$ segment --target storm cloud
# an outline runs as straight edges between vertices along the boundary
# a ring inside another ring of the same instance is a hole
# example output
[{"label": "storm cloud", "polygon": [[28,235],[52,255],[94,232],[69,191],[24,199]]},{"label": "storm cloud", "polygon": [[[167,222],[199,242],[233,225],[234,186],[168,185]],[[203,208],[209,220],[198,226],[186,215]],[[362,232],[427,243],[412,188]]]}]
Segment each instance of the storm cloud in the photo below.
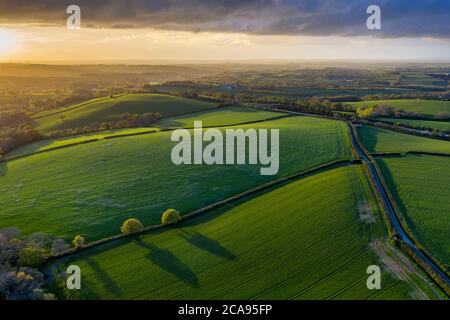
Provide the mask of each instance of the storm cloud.
[{"label": "storm cloud", "polygon": [[[147,1],[141,0],[105,0],[101,1],[83,0],[33,0],[0,0],[0,23],[32,23],[56,25],[64,25],[67,17],[66,8],[73,3],[81,7],[82,27],[103,28],[153,28],[169,30],[179,30],[197,32],[235,32],[251,34],[278,35],[337,35],[341,36],[374,35],[385,37],[417,37],[450,38],[450,1],[446,0],[298,0],[154,0]],[[366,28],[366,8],[372,4],[380,5],[382,12],[382,30],[371,31]]]}]

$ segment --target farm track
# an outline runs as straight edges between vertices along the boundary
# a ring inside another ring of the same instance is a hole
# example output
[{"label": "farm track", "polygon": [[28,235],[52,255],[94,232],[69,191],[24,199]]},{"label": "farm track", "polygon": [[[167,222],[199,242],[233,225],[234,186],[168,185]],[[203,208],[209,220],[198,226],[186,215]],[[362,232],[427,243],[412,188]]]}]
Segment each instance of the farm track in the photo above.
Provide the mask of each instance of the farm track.
[{"label": "farm track", "polygon": [[402,226],[397,214],[378,173],[375,166],[370,158],[370,154],[366,152],[356,137],[352,124],[349,124],[351,140],[351,142],[358,154],[367,167],[372,180],[375,184],[376,190],[380,198],[390,223],[399,240],[403,241],[410,250],[428,267],[439,277],[448,288],[450,285],[449,277],[435,262],[419,250],[415,243]]}]

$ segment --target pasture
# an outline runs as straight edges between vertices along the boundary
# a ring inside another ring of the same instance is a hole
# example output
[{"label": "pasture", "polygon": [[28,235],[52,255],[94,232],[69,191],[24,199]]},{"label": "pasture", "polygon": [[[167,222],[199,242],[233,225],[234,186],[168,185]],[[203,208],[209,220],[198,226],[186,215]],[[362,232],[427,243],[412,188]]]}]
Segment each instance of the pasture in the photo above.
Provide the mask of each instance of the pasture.
[{"label": "pasture", "polygon": [[[52,263],[53,271],[67,264],[75,264],[81,267],[83,275],[83,289],[59,292],[63,298],[76,299],[403,299],[433,297],[431,291],[419,276],[411,264],[404,275],[398,272],[405,267],[395,250],[378,238],[385,236],[383,224],[361,167],[353,165],[322,172],[288,184],[267,193],[184,222],[175,228],[156,231],[84,251]],[[367,266],[374,264],[383,264],[383,260],[389,264],[382,268],[382,290],[369,290],[366,286]],[[362,217],[361,207],[363,203],[375,221],[370,222]]]},{"label": "pasture", "polygon": [[450,158],[446,157],[422,155],[418,156],[410,156],[394,158],[378,158],[377,161],[382,171],[383,176],[401,211],[403,219],[415,238],[421,243],[428,252],[444,265],[448,265],[450,258],[450,220],[449,216],[450,208],[450,200],[449,196],[450,190]]},{"label": "pasture", "polygon": [[214,103],[159,94],[127,94],[121,96],[96,99],[76,105],[65,108],[53,113],[49,113],[39,114],[34,117],[34,124],[37,129],[45,131],[82,127],[97,122],[106,122],[120,119],[120,115],[127,112],[137,114],[153,112],[158,112],[164,117],[193,112],[202,111],[215,108],[217,105]]},{"label": "pasture", "polygon": [[410,135],[377,128],[368,126],[357,126],[357,131],[361,141],[368,151],[372,153],[409,152],[407,151],[430,152],[450,154],[450,142],[446,141]]},{"label": "pasture", "polygon": [[122,221],[134,216],[147,225],[159,223],[161,213],[171,206],[184,214],[282,176],[305,170],[330,161],[353,158],[348,139],[348,130],[345,124],[337,121],[307,117],[289,117],[276,120],[241,126],[239,128],[271,128],[280,130],[280,170],[276,176],[263,176],[259,175],[260,165],[176,165],[171,162],[171,149],[176,143],[170,141],[171,132],[160,132],[135,136],[130,136],[78,145],[0,163],[0,200],[2,207],[0,214],[0,227],[17,226],[26,233],[43,231],[68,239],[81,233],[90,241],[118,233]]},{"label": "pasture", "polygon": [[17,157],[58,148],[84,143],[91,141],[95,141],[107,138],[123,136],[153,132],[158,130],[158,128],[132,128],[102,131],[73,136],[50,139],[43,140],[28,144],[20,147],[7,154],[4,158],[9,159]]},{"label": "pasture", "polygon": [[284,115],[280,113],[266,111],[262,111],[250,108],[238,107],[229,107],[224,108],[165,118],[162,119],[155,123],[155,128],[151,128],[145,127],[120,129],[89,133],[73,136],[43,140],[20,147],[7,154],[4,158],[7,159],[53,149],[107,138],[138,134],[157,131],[161,128],[170,128],[193,127],[195,121],[199,120],[203,121],[203,126],[222,126],[276,118]]},{"label": "pasture", "polygon": [[160,127],[167,128],[194,127],[194,121],[203,120],[203,127],[210,126],[216,126],[233,125],[246,122],[259,121],[283,116],[287,115],[282,113],[259,110],[253,108],[233,106],[219,109],[172,117],[160,119],[155,125]]}]

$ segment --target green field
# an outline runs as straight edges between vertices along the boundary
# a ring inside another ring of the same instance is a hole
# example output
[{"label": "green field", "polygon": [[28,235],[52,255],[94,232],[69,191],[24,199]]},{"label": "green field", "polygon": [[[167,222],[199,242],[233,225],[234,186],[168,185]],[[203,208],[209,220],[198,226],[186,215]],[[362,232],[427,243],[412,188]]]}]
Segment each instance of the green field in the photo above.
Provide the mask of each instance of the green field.
[{"label": "green field", "polygon": [[158,130],[158,128],[130,128],[126,129],[109,130],[104,131],[85,134],[76,136],[72,136],[60,138],[50,139],[38,141],[18,148],[7,154],[4,158],[7,159],[14,158],[19,156],[28,155],[37,152],[47,151],[53,149],[83,143],[90,141],[95,141],[103,139],[110,137],[115,137],[149,132],[153,132]]},{"label": "green field", "polygon": [[237,107],[228,107],[215,110],[200,112],[193,114],[177,116],[161,119],[154,125],[167,128],[168,127],[178,128],[181,127],[193,127],[194,121],[203,120],[203,126],[214,126],[233,125],[246,122],[257,121],[284,116],[285,114],[274,112],[259,110],[253,108]]},{"label": "green field", "polygon": [[238,127],[280,129],[280,170],[277,176],[260,176],[260,165],[185,165],[177,166],[172,163],[170,153],[175,143],[170,141],[171,132],[161,132],[145,135],[125,137],[74,146],[0,163],[0,200],[2,207],[0,214],[0,227],[17,226],[26,233],[43,231],[69,239],[80,232],[90,241],[118,233],[121,223],[129,217],[138,217],[145,225],[158,223],[163,210],[173,207],[185,213],[246,190],[273,179],[335,160],[352,158],[347,127],[343,122],[309,117],[290,117],[271,121]]},{"label": "green field", "polygon": [[[184,223],[180,227],[147,233],[139,238],[128,239],[91,249],[53,263],[55,269],[66,264],[76,264],[81,268],[83,276],[82,289],[62,292],[63,297],[74,299],[301,299],[408,299],[433,295],[414,270],[407,271],[403,281],[398,280],[389,270],[388,266],[382,268],[382,290],[367,290],[366,283],[368,266],[374,264],[381,265],[383,260],[398,270],[405,268],[393,249],[380,240],[379,244],[387,251],[371,249],[376,240],[386,235],[366,179],[359,166],[346,166],[313,175],[235,205],[212,212]],[[371,223],[363,220],[357,208],[367,201],[376,223]],[[411,284],[412,279],[419,285]]]},{"label": "green field", "polygon": [[404,86],[411,86],[418,87],[416,86],[437,87],[447,87],[447,81],[426,74],[421,72],[401,72],[401,76],[400,81],[397,85]]},{"label": "green field", "polygon": [[420,155],[394,158],[377,159],[389,188],[399,206],[408,227],[412,232],[413,236],[439,261],[448,267],[450,259],[450,200],[449,196],[450,184],[450,158],[446,157]]},{"label": "green field", "polygon": [[365,106],[384,105],[388,105],[393,107],[396,109],[403,109],[403,110],[432,116],[436,114],[445,112],[450,114],[450,101],[427,100],[415,99],[397,99],[393,100],[378,100],[370,101],[350,102],[346,104],[357,106]]},{"label": "green field", "polygon": [[216,104],[208,102],[158,94],[128,94],[112,98],[104,98],[96,99],[63,109],[53,114],[48,113],[35,115],[34,122],[35,127],[40,130],[52,130],[82,127],[97,122],[106,122],[120,119],[120,115],[127,112],[141,114],[139,113],[158,112],[164,117],[193,112],[202,111],[215,108]]},{"label": "green field", "polygon": [[361,141],[368,151],[372,153],[399,152],[417,151],[420,152],[432,152],[450,154],[450,142],[446,141],[404,134],[368,126],[357,126],[357,131]]},{"label": "green field", "polygon": [[377,118],[377,120],[381,120],[386,122],[395,123],[412,127],[423,128],[427,128],[436,129],[444,131],[450,131],[450,122],[442,121],[421,120],[409,119],[405,119],[391,118],[379,117],[381,118]]},{"label": "green field", "polygon": [[203,126],[222,126],[276,118],[284,115],[280,113],[265,111],[260,111],[252,108],[236,107],[225,108],[190,114],[164,118],[154,124],[159,128],[133,128],[110,130],[60,138],[43,140],[20,147],[7,154],[4,158],[8,159],[61,147],[112,137],[123,136],[156,131],[160,128],[168,128],[193,127],[195,121],[199,120],[203,121]]}]

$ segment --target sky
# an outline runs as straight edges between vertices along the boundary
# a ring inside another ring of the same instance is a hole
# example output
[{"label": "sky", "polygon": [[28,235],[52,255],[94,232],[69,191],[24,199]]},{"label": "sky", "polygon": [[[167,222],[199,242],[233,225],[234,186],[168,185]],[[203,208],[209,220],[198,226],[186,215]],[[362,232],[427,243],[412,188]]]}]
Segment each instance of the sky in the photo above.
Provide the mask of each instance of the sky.
[{"label": "sky", "polygon": [[[102,0],[98,1],[86,0],[33,0],[0,0],[0,61],[37,61],[46,62],[69,61],[100,61],[163,60],[255,60],[279,59],[380,60],[450,60],[450,1],[446,0],[223,0]],[[371,14],[366,12],[369,5],[378,5],[381,11],[381,30],[369,30],[365,22]],[[68,18],[67,6],[77,4],[81,11],[81,29],[70,29],[65,25]]]}]

